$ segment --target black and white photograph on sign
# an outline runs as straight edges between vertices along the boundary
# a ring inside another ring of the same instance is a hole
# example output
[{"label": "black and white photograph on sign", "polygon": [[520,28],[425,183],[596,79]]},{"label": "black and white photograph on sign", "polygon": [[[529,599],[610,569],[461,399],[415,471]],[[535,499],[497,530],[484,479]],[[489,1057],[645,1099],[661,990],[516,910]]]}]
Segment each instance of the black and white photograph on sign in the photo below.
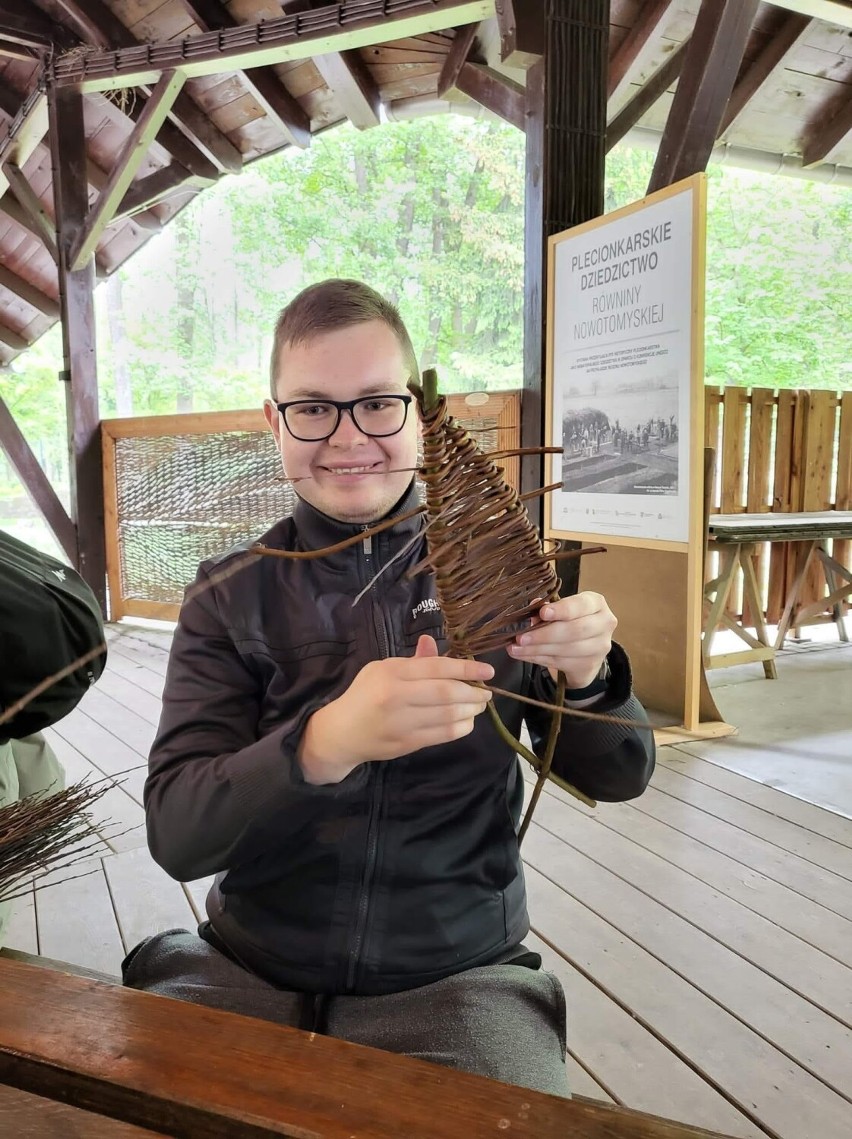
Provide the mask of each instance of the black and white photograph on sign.
[{"label": "black and white photograph on sign", "polygon": [[689,534],[691,426],[693,374],[693,190],[687,188],[644,202],[552,239],[553,315],[549,360],[551,444],[563,450],[551,463],[552,481],[561,485],[551,499],[551,529],[558,533],[609,536],[637,541],[687,542]]},{"label": "black and white photograph on sign", "polygon": [[638,350],[606,353],[600,375],[594,376],[594,356],[586,373],[593,376],[585,384],[566,387],[562,408],[562,484],[564,491],[585,491],[591,493],[647,495],[677,495],[678,486],[679,390],[675,371],[655,370],[655,353],[660,347],[655,342]]}]

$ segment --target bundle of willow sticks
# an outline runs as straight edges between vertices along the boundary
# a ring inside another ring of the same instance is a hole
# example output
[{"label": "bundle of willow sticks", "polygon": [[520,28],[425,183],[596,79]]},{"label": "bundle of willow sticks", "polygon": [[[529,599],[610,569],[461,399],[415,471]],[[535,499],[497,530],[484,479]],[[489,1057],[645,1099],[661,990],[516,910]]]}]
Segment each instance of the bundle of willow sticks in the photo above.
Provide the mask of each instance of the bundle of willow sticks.
[{"label": "bundle of willow sticks", "polygon": [[105,781],[99,785],[91,785],[81,782],[61,791],[46,795],[39,793],[0,808],[0,901],[7,901],[29,892],[34,882],[54,870],[66,868],[88,857],[91,850],[100,844],[95,828],[89,809],[112,785]]}]

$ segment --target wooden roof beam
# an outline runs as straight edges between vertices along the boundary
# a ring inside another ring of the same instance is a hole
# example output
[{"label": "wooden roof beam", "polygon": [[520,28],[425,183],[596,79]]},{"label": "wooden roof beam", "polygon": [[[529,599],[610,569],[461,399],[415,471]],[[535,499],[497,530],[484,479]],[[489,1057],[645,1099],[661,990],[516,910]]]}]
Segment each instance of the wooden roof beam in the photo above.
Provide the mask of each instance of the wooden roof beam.
[{"label": "wooden roof beam", "polygon": [[47,133],[48,126],[47,115],[47,98],[43,91],[36,88],[23,101],[9,128],[8,134],[0,142],[0,166],[12,161],[18,166],[22,166],[33,153]]},{"label": "wooden roof beam", "polygon": [[157,84],[130,136],[126,141],[104,188],[91,210],[87,222],[69,256],[69,271],[75,272],[83,267],[93,254],[104,229],[109,225],[115,211],[125,194],[184,83],[183,75],[176,72],[164,72]]},{"label": "wooden roof beam", "polygon": [[[175,102],[170,114],[171,121],[162,123],[157,141],[174,157],[194,173],[209,178],[215,171],[238,172],[242,167],[242,157],[238,149],[215,126],[186,94],[182,93]],[[84,40],[106,50],[139,49],[140,44],[134,35],[101,0],[55,0]],[[159,77],[159,71],[171,69],[165,66],[157,69],[144,80],[132,85],[141,87],[147,97]],[[144,99],[139,99],[128,113],[136,122],[144,109]]]},{"label": "wooden roof beam", "polygon": [[616,100],[631,83],[631,78],[641,68],[642,62],[647,60],[654,49],[658,47],[664,23],[674,4],[674,0],[646,0],[633,27],[629,31],[624,40],[610,60],[608,80],[608,101]]},{"label": "wooden roof beam", "polygon": [[684,63],[688,42],[688,38],[670,54],[665,62],[622,109],[608,125],[607,129],[606,144],[607,151],[611,150],[641,119],[657,102],[679,77]]},{"label": "wooden roof beam", "polygon": [[[19,167],[14,162],[8,162],[3,169],[3,173],[8,181],[9,188],[27,220],[26,227],[44,243],[54,260],[58,261],[57,243],[55,222],[45,208]],[[4,199],[0,204],[5,212],[9,213]]]},{"label": "wooden roof beam", "polygon": [[682,72],[661,140],[648,190],[652,192],[705,169],[718,134],[723,115],[740,68],[759,0],[702,0],[682,68]]},{"label": "wooden roof beam", "polygon": [[[203,34],[182,41],[149,45],[142,51],[121,50],[83,56],[65,55],[52,61],[51,72],[57,86],[80,86],[84,92],[112,90],[154,81],[160,71],[173,67],[183,70],[187,78],[311,58],[320,53],[349,50],[425,34],[481,20],[493,14],[493,0],[408,0],[405,5],[389,0],[348,0],[339,4],[327,4],[315,10],[230,29]],[[81,0],[60,0],[65,5]]]},{"label": "wooden roof beam", "polygon": [[773,6],[793,11],[812,18],[833,23],[848,28],[852,29],[852,5],[849,0],[771,0]]},{"label": "wooden roof beam", "polygon": [[454,37],[438,78],[437,93],[438,97],[443,97],[448,90],[454,87],[462,67],[467,60],[472,50],[480,25],[473,23],[454,29]]},{"label": "wooden roof beam", "polygon": [[26,339],[18,332],[10,328],[4,324],[0,323],[0,342],[17,352],[23,351],[31,346],[32,342]]},{"label": "wooden roof beam", "polygon": [[462,66],[455,84],[456,89],[524,132],[526,120],[526,108],[525,89],[507,78],[483,65],[467,62]]},{"label": "wooden roof beam", "polygon": [[381,96],[357,50],[334,52],[314,56],[313,62],[325,82],[335,96],[341,108],[355,127],[362,130],[381,125]]},{"label": "wooden roof beam", "polygon": [[58,301],[44,293],[28,281],[13,272],[4,265],[0,265],[0,285],[8,290],[44,315],[52,319],[59,319],[60,313],[60,306]]},{"label": "wooden roof beam", "polygon": [[[26,490],[41,513],[69,560],[76,563],[77,551],[76,528],[43,470],[4,400],[0,396],[0,444]],[[0,332],[0,339],[6,340]]]},{"label": "wooden roof beam", "polygon": [[[285,87],[283,81],[271,67],[260,67],[241,72],[240,77],[256,100],[279,126],[289,142],[303,148],[309,147],[311,140],[310,120],[298,102]],[[203,32],[239,26],[238,22],[218,0],[179,0],[187,13]]]},{"label": "wooden roof beam", "polygon": [[58,252],[56,241],[55,228],[52,221],[43,209],[40,202],[30,188],[30,193],[37,204],[47,225],[43,224],[42,216],[37,218],[32,209],[23,207],[18,200],[13,191],[7,191],[0,201],[0,214],[4,215],[37,238],[44,244],[54,261],[58,263]]},{"label": "wooden roof beam", "polygon": [[67,29],[49,19],[37,6],[34,0],[4,0],[0,9],[0,37],[13,44],[30,49],[40,55],[47,53],[53,47],[66,48],[72,46],[73,40],[69,35]]},{"label": "wooden roof beam", "polygon": [[544,0],[495,0],[495,14],[500,35],[501,62],[510,67],[527,71],[544,53],[545,29],[545,9]]},{"label": "wooden roof beam", "polygon": [[803,153],[802,162],[805,167],[813,166],[825,161],[852,131],[852,88],[846,87],[842,94],[827,107],[805,135],[802,147]]},{"label": "wooden roof beam", "polygon": [[764,48],[736,83],[723,116],[719,134],[723,134],[731,127],[760,89],[783,60],[804,37],[813,24],[812,20],[797,13],[789,13],[782,25],[770,38]]},{"label": "wooden roof beam", "polygon": [[132,183],[127,190],[117,208],[113,220],[128,218],[136,219],[140,210],[144,212],[184,188],[201,189],[204,184],[178,163],[173,163]]}]

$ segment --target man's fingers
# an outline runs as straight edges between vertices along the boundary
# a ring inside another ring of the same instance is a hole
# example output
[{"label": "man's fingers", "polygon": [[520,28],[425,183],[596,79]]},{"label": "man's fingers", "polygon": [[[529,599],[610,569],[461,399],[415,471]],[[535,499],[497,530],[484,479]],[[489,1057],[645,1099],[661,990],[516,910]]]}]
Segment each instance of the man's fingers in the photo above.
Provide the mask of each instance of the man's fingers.
[{"label": "man's fingers", "polygon": [[437,643],[433,637],[424,634],[419,637],[414,655],[417,658],[435,658],[439,656],[439,652]]},{"label": "man's fingers", "polygon": [[494,678],[494,670],[492,666],[484,662],[437,656],[433,657],[415,656],[405,663],[404,678],[413,682],[425,681],[450,680],[469,682],[486,682]]}]

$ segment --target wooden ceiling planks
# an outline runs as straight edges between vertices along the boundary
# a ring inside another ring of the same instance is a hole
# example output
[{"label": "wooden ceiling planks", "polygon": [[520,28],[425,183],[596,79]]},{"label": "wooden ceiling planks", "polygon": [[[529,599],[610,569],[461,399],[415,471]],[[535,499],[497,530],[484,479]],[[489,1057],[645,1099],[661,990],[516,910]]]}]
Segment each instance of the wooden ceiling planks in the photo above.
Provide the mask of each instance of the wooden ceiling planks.
[{"label": "wooden ceiling planks", "polygon": [[[357,69],[368,94],[345,91],[346,76],[330,87],[312,60],[291,60],[266,66],[268,96],[280,92],[279,115],[247,73],[232,70],[188,80],[183,96],[195,121],[165,136],[184,157],[206,155],[200,168],[211,181],[221,170],[271,153],[290,143],[281,108],[297,108],[305,124],[303,140],[354,115],[366,125],[378,121],[377,102],[389,105],[436,95],[439,77],[454,40],[451,10],[446,29],[352,50],[349,60]],[[778,154],[805,154],[813,161],[852,165],[852,38],[848,29],[814,17],[808,24],[796,5],[763,3],[757,8],[732,96],[722,123],[723,139],[734,146]],[[39,20],[61,20],[66,30],[90,27],[89,40],[102,46],[110,30],[115,43],[178,40],[211,27],[221,11],[223,27],[281,18],[282,11],[310,11],[310,0],[296,0],[283,8],[280,0],[30,0]],[[692,30],[702,0],[610,0],[610,52],[616,96],[610,104],[609,123],[643,91],[648,108],[634,104],[638,125],[661,132],[672,100],[677,68],[669,66],[673,81],[654,99],[652,85]],[[115,268],[194,195],[202,183],[181,184],[187,173],[178,162],[166,173],[173,151],[157,142],[143,160],[131,190],[158,173],[157,187],[165,193],[171,176],[177,188],[132,221],[122,219],[108,226],[98,250],[101,273]],[[91,201],[105,184],[116,157],[133,130],[133,118],[98,94],[86,96],[85,111]],[[50,296],[56,270],[44,245],[20,222],[21,210],[10,196],[0,204],[0,266],[27,266],[27,280]],[[0,56],[0,122],[9,118],[35,81],[38,62]],[[500,34],[494,17],[482,23],[472,61],[487,61],[491,71],[523,83],[523,71],[509,68],[500,60]],[[16,328],[33,306],[15,309],[6,288],[0,287],[0,317]],[[32,167],[49,213],[49,167]],[[208,123],[209,140],[190,142],[202,121]],[[46,146],[37,155],[47,159]],[[28,272],[37,265],[37,279]]]}]

